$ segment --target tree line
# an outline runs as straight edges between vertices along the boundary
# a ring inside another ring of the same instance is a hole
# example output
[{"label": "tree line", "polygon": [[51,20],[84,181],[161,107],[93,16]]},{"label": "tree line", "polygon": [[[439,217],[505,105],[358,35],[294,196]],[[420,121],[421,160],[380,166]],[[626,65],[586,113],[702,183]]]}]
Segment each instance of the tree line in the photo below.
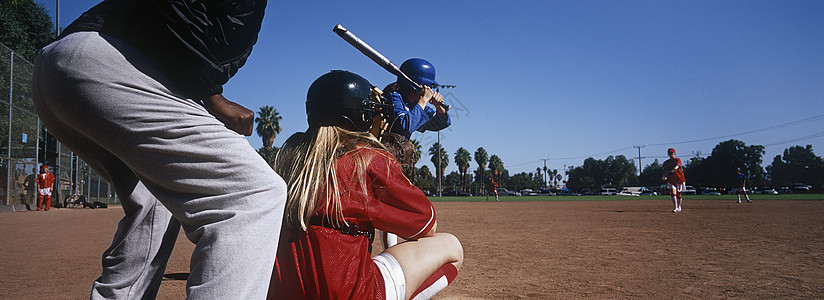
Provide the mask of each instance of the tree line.
[{"label": "tree line", "polygon": [[[635,186],[659,187],[664,183],[661,178],[664,172],[662,163],[657,160],[643,168],[639,176],[635,161],[622,155],[610,156],[605,159],[586,158],[581,166],[572,167],[564,171],[567,177],[567,181],[562,181],[562,174],[556,170],[538,167],[535,172],[526,172],[510,175],[499,156],[489,155],[483,147],[479,147],[472,156],[465,148],[460,147],[455,152],[453,157],[458,170],[444,176],[443,172],[450,162],[450,157],[440,144],[436,143],[429,148],[430,161],[436,166],[434,173],[426,165],[416,170],[413,182],[423,190],[436,193],[440,179],[442,191],[458,190],[468,192],[478,195],[484,193],[484,188],[490,177],[494,177],[499,185],[512,190],[544,188],[550,189],[563,187],[583,191],[597,191],[606,186],[618,187]],[[744,142],[732,139],[720,143],[714,147],[710,155],[704,157],[696,156],[684,161],[684,170],[688,184],[700,187],[704,186],[732,188],[738,184],[738,169],[746,176],[748,187],[763,186],[789,186],[796,182],[812,185],[812,191],[822,192],[824,181],[824,159],[815,155],[811,145],[801,146],[793,146],[784,150],[783,155],[776,155],[770,165],[762,167],[764,151],[764,145],[748,145]],[[416,158],[420,158],[420,145],[415,142]],[[474,157],[475,169],[471,168],[472,157]]]},{"label": "tree line", "polygon": [[[748,187],[763,186],[789,186],[794,183],[801,183],[812,185],[814,191],[821,192],[824,181],[824,159],[815,155],[811,146],[793,146],[784,150],[783,155],[776,155],[770,165],[762,168],[764,149],[762,145],[747,145],[743,142],[733,139],[718,143],[707,157],[696,156],[684,162],[684,172],[689,185],[732,188],[738,185],[738,170],[747,177]],[[583,166],[573,168],[568,171],[567,187],[585,190],[593,190],[605,186],[638,186],[657,187],[664,183],[660,178],[664,172],[662,165],[657,159],[643,169],[639,176],[635,176],[637,169],[632,161],[621,155],[615,157],[611,156],[604,160],[586,159]]]}]

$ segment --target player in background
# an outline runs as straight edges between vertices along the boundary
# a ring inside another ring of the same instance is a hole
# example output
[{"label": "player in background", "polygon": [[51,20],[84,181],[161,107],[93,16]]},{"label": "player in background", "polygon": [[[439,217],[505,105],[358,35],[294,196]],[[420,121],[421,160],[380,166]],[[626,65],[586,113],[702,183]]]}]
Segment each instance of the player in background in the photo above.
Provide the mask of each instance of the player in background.
[{"label": "player in background", "polygon": [[45,164],[40,167],[40,173],[37,177],[37,186],[38,190],[37,199],[37,211],[40,211],[43,207],[44,202],[45,204],[45,211],[49,211],[51,207],[52,197],[52,191],[55,180],[54,174],[49,171],[49,166]]},{"label": "player in background", "polygon": [[487,192],[486,201],[488,201],[490,193],[494,193],[496,202],[497,201],[499,201],[497,189],[498,185],[495,181],[491,176],[487,184]]},{"label": "player in background", "polygon": [[741,203],[741,194],[743,193],[748,203],[752,203],[752,202],[749,197],[746,190],[746,176],[741,172],[740,168],[737,168],[738,187],[736,189],[737,198],[737,203]]},{"label": "player in background", "polygon": [[681,212],[682,195],[686,188],[685,179],[682,162],[680,158],[676,157],[676,152],[674,148],[669,148],[667,152],[669,157],[662,165],[665,172],[662,178],[667,182],[667,188],[672,198],[674,207],[673,212]]},{"label": "player in background", "polygon": [[[309,88],[306,103],[309,128],[306,132],[294,134],[285,142],[278,155],[275,166],[287,182],[288,192],[286,211],[269,292],[269,299],[426,299],[445,288],[457,275],[463,261],[463,250],[457,238],[451,234],[436,232],[437,222],[434,207],[424,194],[405,177],[396,159],[369,133],[375,108],[370,96],[371,84],[361,76],[347,71],[333,71],[318,78]],[[375,229],[393,233],[410,240],[391,247],[373,258],[370,250]]]},{"label": "player in background", "polygon": [[[435,80],[435,70],[431,63],[423,59],[417,58],[407,59],[399,68],[414,81],[424,87],[419,91],[399,76],[398,81],[387,86],[384,91],[389,93],[392,102],[394,106],[394,115],[391,122],[390,132],[400,134],[408,140],[415,131],[423,132],[427,130],[432,131],[438,131],[450,126],[451,120],[446,110],[436,103],[443,103],[443,96],[432,89],[440,85]],[[433,104],[435,108],[429,107],[427,103]]]}]

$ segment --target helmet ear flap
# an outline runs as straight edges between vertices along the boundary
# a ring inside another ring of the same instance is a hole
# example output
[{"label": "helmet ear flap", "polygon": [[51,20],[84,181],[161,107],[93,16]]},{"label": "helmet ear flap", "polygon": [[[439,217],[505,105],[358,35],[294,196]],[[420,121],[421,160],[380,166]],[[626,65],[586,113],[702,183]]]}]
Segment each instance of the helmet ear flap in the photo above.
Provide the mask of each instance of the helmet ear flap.
[{"label": "helmet ear flap", "polygon": [[373,118],[373,117],[372,113],[367,111],[363,111],[361,115],[362,119],[360,120],[363,122],[372,122]]}]

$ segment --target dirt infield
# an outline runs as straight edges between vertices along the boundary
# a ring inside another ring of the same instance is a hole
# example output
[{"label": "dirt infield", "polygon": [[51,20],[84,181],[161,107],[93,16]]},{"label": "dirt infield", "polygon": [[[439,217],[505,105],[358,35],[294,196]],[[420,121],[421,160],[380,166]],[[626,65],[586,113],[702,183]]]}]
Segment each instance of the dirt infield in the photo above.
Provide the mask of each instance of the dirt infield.
[{"label": "dirt infield", "polygon": [[[439,295],[439,299],[694,298],[788,299],[824,297],[824,201],[765,200],[750,205],[718,200],[685,200],[682,213],[671,213],[670,201],[652,200],[625,201],[497,202],[438,202],[439,230],[457,235],[464,245],[465,263],[457,280]],[[48,212],[13,212],[0,214],[0,299],[87,299],[91,283],[100,273],[100,254],[108,245],[122,212],[118,206],[106,209],[54,209]],[[185,297],[185,278],[188,273],[188,258],[194,246],[181,235],[166,272],[158,299],[181,299]]]}]

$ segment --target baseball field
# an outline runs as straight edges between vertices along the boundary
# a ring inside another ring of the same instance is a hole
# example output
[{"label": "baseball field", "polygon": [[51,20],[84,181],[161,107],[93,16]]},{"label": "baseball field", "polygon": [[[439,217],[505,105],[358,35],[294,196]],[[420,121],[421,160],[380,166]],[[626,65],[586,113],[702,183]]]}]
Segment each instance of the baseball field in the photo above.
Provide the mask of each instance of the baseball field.
[{"label": "baseball field", "polygon": [[[737,203],[729,197],[705,196],[686,197],[681,213],[673,213],[670,201],[665,198],[503,197],[501,202],[485,202],[480,197],[461,199],[472,201],[436,202],[440,231],[453,233],[463,242],[465,261],[458,278],[436,299],[574,299],[578,298],[683,299],[735,298],[744,299],[795,299],[824,298],[824,195],[796,199],[780,198],[755,198],[755,203]],[[47,212],[7,212],[0,215],[0,299],[87,299],[91,283],[100,273],[100,254],[108,246],[122,212],[117,205],[106,209],[53,209]],[[162,284],[158,299],[184,299],[189,257],[193,246],[181,233]]]}]

